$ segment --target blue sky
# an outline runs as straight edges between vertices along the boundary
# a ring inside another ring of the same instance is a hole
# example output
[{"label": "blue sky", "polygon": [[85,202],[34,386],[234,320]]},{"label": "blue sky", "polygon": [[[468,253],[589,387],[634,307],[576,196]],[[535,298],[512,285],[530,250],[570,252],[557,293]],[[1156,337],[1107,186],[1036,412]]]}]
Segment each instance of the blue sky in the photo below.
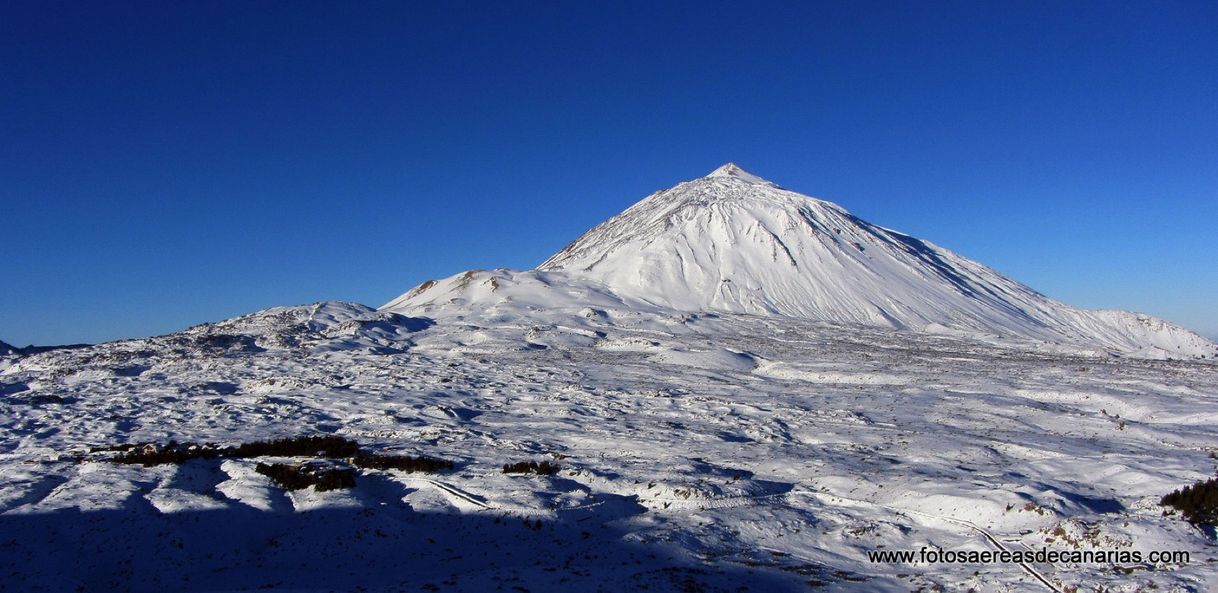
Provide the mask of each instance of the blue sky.
[{"label": "blue sky", "polygon": [[531,267],[596,223],[652,192],[732,161],[786,187],[836,202],[869,221],[930,239],[1073,305],[1141,310],[1218,337],[1218,5],[1213,2],[1094,2],[574,3],[38,2],[0,4],[0,208],[4,233],[0,339],[17,344],[95,341],[162,333],[271,306],[340,298],[377,306],[423,280],[478,267]]}]

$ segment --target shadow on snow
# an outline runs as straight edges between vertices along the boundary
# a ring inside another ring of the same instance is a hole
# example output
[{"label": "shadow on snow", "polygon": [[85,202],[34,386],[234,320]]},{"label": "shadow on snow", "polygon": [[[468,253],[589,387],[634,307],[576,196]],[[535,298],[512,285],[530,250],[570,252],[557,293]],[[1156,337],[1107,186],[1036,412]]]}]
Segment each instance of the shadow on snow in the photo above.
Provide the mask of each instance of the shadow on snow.
[{"label": "shadow on snow", "polygon": [[23,512],[0,514],[0,589],[28,591],[201,591],[294,590],[583,592],[606,591],[784,591],[807,590],[797,575],[732,563],[703,561],[681,552],[677,546],[630,541],[624,528],[613,523],[645,512],[634,500],[615,496],[596,508],[563,512],[557,520],[523,518],[489,510],[476,513],[417,512],[404,503],[384,503],[404,496],[412,490],[395,481],[364,476],[359,489],[351,491],[359,505],[295,511],[286,496],[268,512],[225,500],[216,500],[226,508],[160,513],[141,496],[132,496],[121,509],[84,512],[74,509],[39,513]]}]

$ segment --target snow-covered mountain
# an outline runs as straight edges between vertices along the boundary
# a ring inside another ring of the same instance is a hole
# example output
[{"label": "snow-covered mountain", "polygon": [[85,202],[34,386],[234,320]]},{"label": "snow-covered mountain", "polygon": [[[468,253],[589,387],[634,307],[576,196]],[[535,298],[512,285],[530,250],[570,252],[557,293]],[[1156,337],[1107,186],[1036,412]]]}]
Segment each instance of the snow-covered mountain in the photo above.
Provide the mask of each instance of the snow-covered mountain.
[{"label": "snow-covered mountain", "polygon": [[[381,310],[343,301],[276,307],[166,335],[91,345],[0,349],[0,591],[434,591],[785,592],[1038,591],[1208,591],[1214,580],[1213,537],[1161,504],[1164,494],[1212,477],[1218,430],[1218,362],[1091,356],[1106,349],[1150,356],[1207,345],[1184,330],[1131,314],[1074,310],[939,247],[858,220],[837,206],[790,193],[730,166],[650,197],[530,271],[473,271],[421,285]],[[1172,550],[1189,554],[1192,560],[995,563],[884,560],[879,551],[1043,550],[1059,553]],[[321,452],[267,444],[270,439],[319,439],[356,448]],[[298,481],[321,471],[347,479],[308,487]],[[446,464],[418,467],[419,456]]]},{"label": "snow-covered mountain", "polygon": [[583,306],[620,307],[633,310],[708,311],[780,316],[926,332],[964,334],[999,340],[1055,344],[1156,358],[1214,356],[1218,347],[1193,332],[1152,317],[1121,311],[1088,311],[1057,302],[985,266],[929,242],[861,220],[835,204],[787,190],[729,163],[706,176],[651,195],[591,230],[531,271],[473,271],[422,284],[381,308],[411,315],[467,314],[475,310],[548,310]]}]

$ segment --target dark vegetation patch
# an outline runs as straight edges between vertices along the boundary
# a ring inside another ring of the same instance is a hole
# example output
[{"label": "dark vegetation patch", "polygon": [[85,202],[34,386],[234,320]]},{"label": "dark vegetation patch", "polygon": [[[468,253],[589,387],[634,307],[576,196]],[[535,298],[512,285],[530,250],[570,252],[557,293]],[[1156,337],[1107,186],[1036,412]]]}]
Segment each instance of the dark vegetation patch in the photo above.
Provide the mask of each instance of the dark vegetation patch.
[{"label": "dark vegetation patch", "polygon": [[[234,446],[170,442],[162,446],[154,443],[126,444],[93,448],[92,452],[118,452],[111,460],[118,463],[152,466],[164,464],[178,464],[197,459],[244,459],[262,457],[312,457],[346,461],[359,468],[380,470],[395,469],[411,472],[434,473],[454,469],[453,461],[429,457],[365,453],[355,441],[335,436],[306,436],[301,437],[249,442]],[[295,464],[258,463],[255,470],[272,478],[277,484],[289,490],[297,490],[313,486],[322,491],[354,487],[357,470],[315,461]]]},{"label": "dark vegetation patch", "polygon": [[223,449],[214,445],[206,444],[181,444],[172,440],[163,446],[155,443],[146,443],[126,444],[92,448],[92,452],[117,451],[121,453],[111,458],[112,462],[127,464],[139,464],[147,467],[164,464],[180,464],[193,459],[210,459],[220,457]]},{"label": "dark vegetation patch", "polygon": [[516,463],[506,464],[503,467],[503,473],[530,473],[542,475],[551,475],[555,474],[561,469],[561,465],[547,461],[543,461],[539,462],[533,461],[524,461]]},{"label": "dark vegetation patch", "polygon": [[[409,472],[438,473],[455,469],[455,462],[433,457],[375,453],[361,450],[359,443],[342,437],[327,435],[289,438],[250,442],[234,446],[222,446],[205,443],[180,443],[171,440],[167,444],[145,443],[123,444],[91,448],[92,453],[109,452],[116,453],[110,460],[117,463],[151,466],[166,464],[179,464],[198,459],[244,459],[264,457],[311,457],[319,459],[300,463],[257,463],[256,471],[271,478],[287,490],[298,490],[314,485],[320,491],[354,487],[357,468],[372,470],[397,470]],[[504,473],[529,473],[550,475],[559,471],[560,465],[547,461],[525,461],[504,466]]]},{"label": "dark vegetation patch", "polygon": [[1205,481],[1200,481],[1176,490],[1162,498],[1160,504],[1174,508],[1179,511],[1184,519],[1195,525],[1218,526],[1218,478],[1212,478]]},{"label": "dark vegetation patch", "polygon": [[354,487],[356,473],[353,469],[322,465],[314,463],[292,464],[276,464],[258,463],[254,469],[259,473],[267,476],[286,490],[301,490],[313,485],[317,491],[327,491]]},{"label": "dark vegetation patch", "polygon": [[359,453],[352,458],[352,463],[358,467],[368,469],[376,469],[380,470],[393,469],[411,472],[417,472],[434,473],[453,469],[454,465],[452,461],[422,456],[418,457],[397,455]]},{"label": "dark vegetation patch", "polygon": [[111,460],[118,463],[151,466],[165,464],[179,464],[195,459],[236,458],[250,458],[268,456],[292,457],[317,456],[332,458],[348,458],[359,454],[359,444],[351,440],[334,436],[308,436],[253,442],[224,447],[211,444],[180,444],[172,440],[163,446],[152,443],[133,444],[95,449],[93,451],[121,451]]},{"label": "dark vegetation patch", "polygon": [[359,443],[342,437],[330,436],[314,436],[282,439],[267,441],[257,441],[240,445],[234,449],[234,457],[245,458],[267,456],[282,456],[286,457],[309,456],[320,456],[334,458],[342,458],[351,457],[359,453]]}]

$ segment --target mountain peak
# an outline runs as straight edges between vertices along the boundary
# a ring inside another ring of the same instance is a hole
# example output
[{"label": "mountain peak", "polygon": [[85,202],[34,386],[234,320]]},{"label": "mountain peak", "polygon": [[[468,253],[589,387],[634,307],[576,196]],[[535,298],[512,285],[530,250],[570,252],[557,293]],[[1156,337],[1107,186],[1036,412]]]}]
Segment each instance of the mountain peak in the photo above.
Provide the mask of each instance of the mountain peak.
[{"label": "mountain peak", "polygon": [[387,305],[384,309],[412,316],[431,316],[440,307],[465,315],[473,310],[534,311],[588,306],[688,312],[708,311],[794,318],[935,333],[961,333],[996,339],[1079,345],[1147,356],[1213,356],[1218,350],[1199,336],[1156,320],[1145,321],[1132,314],[1084,311],[1059,303],[985,266],[923,240],[869,223],[830,203],[787,191],[728,162],[707,176],[654,193],[592,229],[529,272],[468,273],[423,285]]},{"label": "mountain peak", "polygon": [[746,171],[734,163],[729,162],[716,169],[706,176],[708,178],[736,178],[751,183],[759,183],[770,184],[771,182],[750,173]]}]

